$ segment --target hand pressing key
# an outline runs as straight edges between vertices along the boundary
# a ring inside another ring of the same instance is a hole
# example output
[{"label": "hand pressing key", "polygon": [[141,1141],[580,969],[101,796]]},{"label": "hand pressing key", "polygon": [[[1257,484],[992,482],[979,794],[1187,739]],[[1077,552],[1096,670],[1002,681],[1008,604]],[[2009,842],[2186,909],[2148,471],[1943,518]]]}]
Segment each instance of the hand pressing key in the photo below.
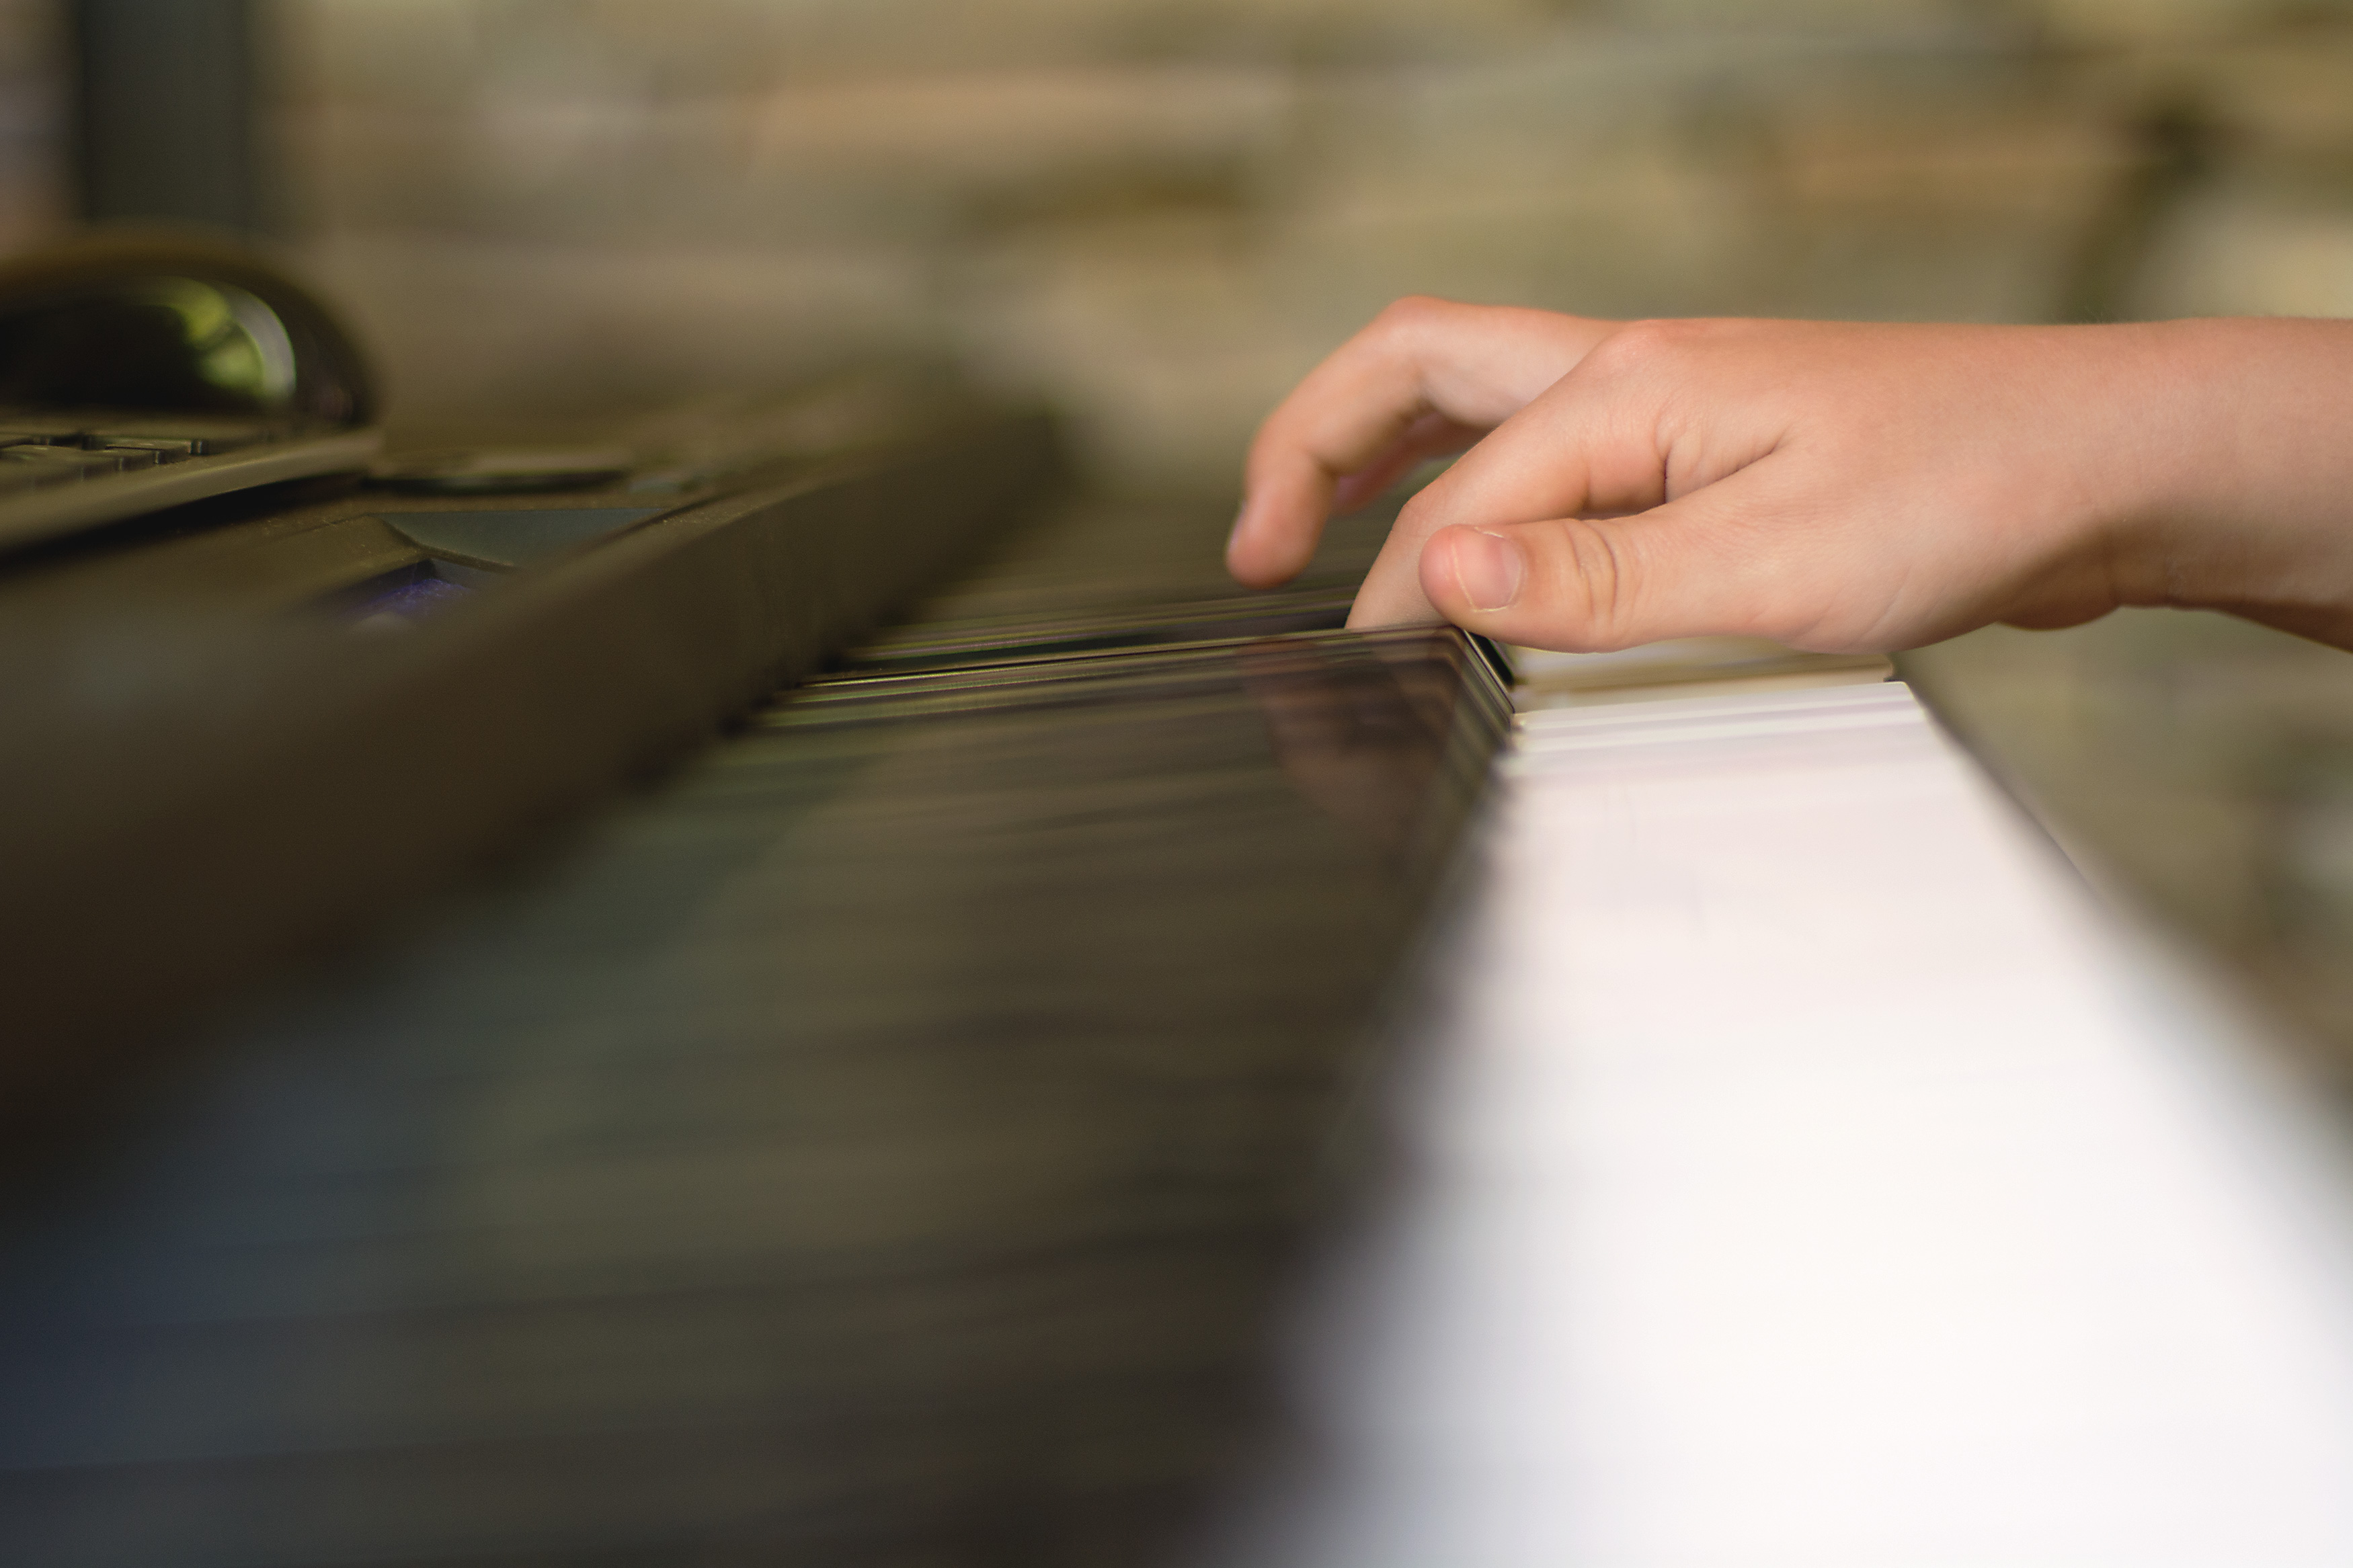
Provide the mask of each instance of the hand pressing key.
[{"label": "hand pressing key", "polygon": [[2126,604],[2221,608],[2342,647],[2353,647],[2353,321],[2259,319],[2063,327],[1884,325],[1756,321],[1606,321],[1415,298],[1393,305],[1309,375],[1264,422],[1249,456],[1246,500],[1227,554],[1242,583],[1271,586],[1304,566],[1328,513],[1363,504],[1430,456],[1464,455],[1407,505],[1359,592],[1349,623],[1357,628],[1445,619],[1505,641],[1549,648],[1602,650],[1687,635],[1755,635],[1823,652],[1900,650],[1999,621],[2039,628],[2078,624]]}]

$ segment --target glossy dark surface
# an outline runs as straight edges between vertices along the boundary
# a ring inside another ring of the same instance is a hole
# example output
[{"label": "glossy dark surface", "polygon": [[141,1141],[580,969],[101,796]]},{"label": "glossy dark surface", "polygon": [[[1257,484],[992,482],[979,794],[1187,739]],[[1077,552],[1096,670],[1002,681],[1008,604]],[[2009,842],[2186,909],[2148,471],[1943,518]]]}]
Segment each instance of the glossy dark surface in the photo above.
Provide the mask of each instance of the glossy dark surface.
[{"label": "glossy dark surface", "polygon": [[[11,1563],[1129,1563],[1159,1561],[1254,1441],[1262,1333],[1331,1169],[1368,1036],[1496,736],[1494,697],[1458,637],[1436,632],[1262,639],[805,687],[648,795],[428,933],[248,1027],[118,1108],[106,1131],[22,1196],[7,1226],[0,1314],[0,1558]],[[1099,514],[1021,543],[932,612],[1057,605],[1109,558],[1191,553],[1184,531]]]},{"label": "glossy dark surface", "polygon": [[[873,448],[827,458],[771,450],[766,479],[664,499],[670,510],[598,539],[609,524],[650,504],[618,489],[586,510],[530,498],[439,504],[405,496],[395,511],[507,512],[515,537],[565,547],[508,574],[425,550],[377,514],[385,497],[346,486],[319,496],[228,498],[207,518],[14,558],[0,579],[0,951],[7,953],[9,1016],[0,1039],[0,1160],[85,1083],[102,1090],[121,1058],[362,930],[380,928],[421,896],[478,878],[481,866],[699,746],[791,680],[811,673],[973,557],[1052,482],[1052,426],[1031,415],[971,410],[905,426]],[[427,578],[465,592],[404,592]]]}]

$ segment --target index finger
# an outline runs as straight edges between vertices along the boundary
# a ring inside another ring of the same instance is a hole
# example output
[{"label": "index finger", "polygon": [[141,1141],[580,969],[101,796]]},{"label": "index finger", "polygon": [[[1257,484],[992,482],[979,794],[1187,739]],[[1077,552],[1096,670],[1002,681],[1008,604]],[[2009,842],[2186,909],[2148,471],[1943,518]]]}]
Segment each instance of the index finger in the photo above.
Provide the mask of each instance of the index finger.
[{"label": "index finger", "polygon": [[1500,423],[1574,367],[1616,324],[1536,310],[1468,305],[1415,297],[1391,305],[1303,379],[1261,426],[1247,460],[1245,501],[1228,548],[1228,567],[1239,580],[1265,587],[1294,576],[1311,558],[1342,479],[1363,475],[1359,492],[1400,473],[1419,457],[1458,449]]}]

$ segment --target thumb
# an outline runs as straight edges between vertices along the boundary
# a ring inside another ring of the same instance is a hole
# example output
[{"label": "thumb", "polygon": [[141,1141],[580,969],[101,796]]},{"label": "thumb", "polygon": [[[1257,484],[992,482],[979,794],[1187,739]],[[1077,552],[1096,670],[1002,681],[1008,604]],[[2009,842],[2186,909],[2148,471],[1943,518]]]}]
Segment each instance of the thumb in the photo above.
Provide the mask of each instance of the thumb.
[{"label": "thumb", "polygon": [[1792,569],[1788,539],[1762,539],[1753,522],[1740,519],[1737,477],[1647,511],[1612,520],[1566,518],[1518,523],[1451,526],[1430,536],[1419,559],[1419,581],[1430,602],[1449,622],[1504,642],[1568,651],[1603,651],[1672,637],[1711,635],[1774,635],[1812,622],[1819,608],[1792,595],[1811,574]]}]

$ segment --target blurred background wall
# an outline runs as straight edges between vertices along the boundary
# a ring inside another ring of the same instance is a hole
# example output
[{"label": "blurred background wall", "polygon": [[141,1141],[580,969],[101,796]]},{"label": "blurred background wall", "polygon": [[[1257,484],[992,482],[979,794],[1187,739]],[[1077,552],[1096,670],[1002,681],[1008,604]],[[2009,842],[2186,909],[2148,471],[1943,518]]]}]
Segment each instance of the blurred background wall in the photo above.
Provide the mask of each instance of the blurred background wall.
[{"label": "blurred background wall", "polygon": [[1071,412],[1100,477],[1120,486],[1222,494],[1255,416],[1327,348],[1395,295],[1416,290],[1615,314],[1746,312],[2004,320],[2353,306],[2353,6],[2339,27],[2307,7],[2207,0],[279,0],[264,5],[282,226],[372,321],[408,405],[465,415],[625,405],[886,352],[947,353],[994,383],[1046,393]]},{"label": "blurred background wall", "polygon": [[2040,319],[2072,309],[2100,261],[2087,251],[2144,162],[2136,125],[2166,66],[2084,58],[2024,20],[1930,0],[1865,5],[1564,5],[1539,0],[1002,0],[982,7],[940,0],[280,0],[277,123],[289,230],[375,319],[411,404],[464,411],[622,403],[884,352],[946,352],[992,383],[1046,393],[1071,412],[1098,477],[1119,487],[1222,494],[1256,416],[1326,349],[1397,294],[1417,290],[1621,314],[1726,310]]},{"label": "blurred background wall", "polygon": [[[730,388],[766,387],[876,355],[950,359],[991,385],[1050,398],[1067,414],[1096,484],[1229,503],[1248,432],[1289,383],[1389,299],[1412,290],[1615,315],[1736,312],[1998,321],[2083,320],[2219,312],[2353,313],[2353,5],[2340,0],[250,0],[255,211],[351,306],[387,362],[396,421],[413,431],[559,424]],[[2146,612],[2062,635],[1989,631],[1913,657],[1906,668],[2130,897],[2243,974],[2340,1089],[2353,1077],[2353,658],[2211,616]],[[69,217],[72,142],[58,95],[92,7],[0,0],[0,240],[25,244]]]},{"label": "blurred background wall", "polygon": [[68,155],[69,77],[60,14],[51,0],[0,0],[0,252],[18,250],[51,233],[73,216],[74,205]]}]

